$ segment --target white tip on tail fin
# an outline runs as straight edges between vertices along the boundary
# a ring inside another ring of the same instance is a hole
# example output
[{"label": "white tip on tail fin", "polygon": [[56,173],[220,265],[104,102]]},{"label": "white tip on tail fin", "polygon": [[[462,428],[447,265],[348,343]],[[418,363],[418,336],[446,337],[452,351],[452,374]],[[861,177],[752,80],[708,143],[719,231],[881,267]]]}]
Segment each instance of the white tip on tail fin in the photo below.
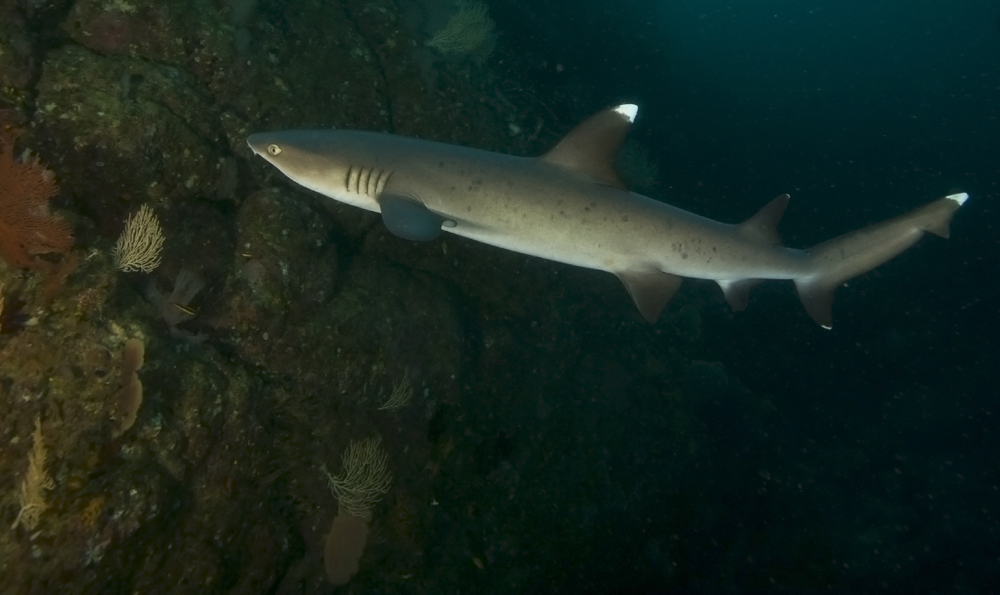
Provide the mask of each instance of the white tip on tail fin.
[{"label": "white tip on tail fin", "polygon": [[950,234],[950,224],[953,214],[968,198],[968,194],[963,192],[949,195],[896,217],[854,232],[848,233],[806,250],[812,262],[812,271],[795,281],[800,298],[812,319],[825,328],[832,326],[831,308],[834,290],[843,283],[884,263],[910,247],[927,232],[946,239]]},{"label": "white tip on tail fin", "polygon": [[968,193],[962,192],[963,193],[958,193],[946,196],[945,198],[952,200],[960,206],[964,204],[969,197]]},{"label": "white tip on tail fin", "polygon": [[638,110],[638,106],[634,104],[621,104],[612,110],[626,117],[629,123],[633,123],[637,114]]}]

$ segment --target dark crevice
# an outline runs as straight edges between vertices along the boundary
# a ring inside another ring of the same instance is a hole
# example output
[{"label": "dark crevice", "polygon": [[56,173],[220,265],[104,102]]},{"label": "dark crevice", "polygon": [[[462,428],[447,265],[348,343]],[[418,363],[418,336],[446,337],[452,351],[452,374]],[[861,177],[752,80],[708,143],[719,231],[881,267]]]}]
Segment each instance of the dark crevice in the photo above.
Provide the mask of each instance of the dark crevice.
[{"label": "dark crevice", "polygon": [[366,35],[362,29],[358,20],[345,2],[343,9],[346,14],[355,32],[366,45],[369,53],[374,59],[376,66],[382,80],[382,84],[384,107],[387,116],[388,132],[395,133],[392,102],[392,94],[390,90],[389,78],[383,63],[382,57],[376,45],[371,41],[370,36]]}]

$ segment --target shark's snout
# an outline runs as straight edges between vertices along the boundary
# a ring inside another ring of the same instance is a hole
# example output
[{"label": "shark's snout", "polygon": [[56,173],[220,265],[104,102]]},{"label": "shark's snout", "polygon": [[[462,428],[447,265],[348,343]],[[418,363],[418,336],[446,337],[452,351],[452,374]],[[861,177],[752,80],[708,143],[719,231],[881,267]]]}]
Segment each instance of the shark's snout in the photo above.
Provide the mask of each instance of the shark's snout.
[{"label": "shark's snout", "polygon": [[250,135],[247,139],[247,143],[255,155],[265,156],[267,144],[266,134],[258,133]]}]

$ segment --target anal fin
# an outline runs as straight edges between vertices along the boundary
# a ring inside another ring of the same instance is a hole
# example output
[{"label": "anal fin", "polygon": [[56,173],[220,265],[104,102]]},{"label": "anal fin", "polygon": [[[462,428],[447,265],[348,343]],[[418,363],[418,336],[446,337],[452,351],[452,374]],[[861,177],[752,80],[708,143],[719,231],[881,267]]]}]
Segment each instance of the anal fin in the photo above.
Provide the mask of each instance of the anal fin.
[{"label": "anal fin", "polygon": [[740,279],[742,280],[728,281],[721,280],[717,282],[722,289],[726,299],[731,308],[736,311],[742,311],[747,307],[749,291],[763,281],[760,279]]},{"label": "anal fin", "polygon": [[640,312],[648,322],[655,323],[661,312],[681,285],[682,278],[678,276],[656,270],[649,270],[645,271],[629,271],[616,273],[625,286]]}]

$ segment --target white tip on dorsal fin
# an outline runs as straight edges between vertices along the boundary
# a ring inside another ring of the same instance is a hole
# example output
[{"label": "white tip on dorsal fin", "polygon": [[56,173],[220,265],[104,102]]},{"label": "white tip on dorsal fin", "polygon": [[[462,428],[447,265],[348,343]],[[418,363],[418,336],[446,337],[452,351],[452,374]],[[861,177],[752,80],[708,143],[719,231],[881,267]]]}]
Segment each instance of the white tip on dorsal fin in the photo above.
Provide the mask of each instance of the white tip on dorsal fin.
[{"label": "white tip on dorsal fin", "polygon": [[638,110],[638,106],[634,104],[622,104],[613,109],[614,111],[626,117],[629,123],[634,123]]},{"label": "white tip on dorsal fin", "polygon": [[615,167],[615,161],[638,110],[637,106],[632,104],[624,104],[597,113],[575,127],[552,149],[540,158],[544,161],[571,170],[595,182],[625,188]]}]

